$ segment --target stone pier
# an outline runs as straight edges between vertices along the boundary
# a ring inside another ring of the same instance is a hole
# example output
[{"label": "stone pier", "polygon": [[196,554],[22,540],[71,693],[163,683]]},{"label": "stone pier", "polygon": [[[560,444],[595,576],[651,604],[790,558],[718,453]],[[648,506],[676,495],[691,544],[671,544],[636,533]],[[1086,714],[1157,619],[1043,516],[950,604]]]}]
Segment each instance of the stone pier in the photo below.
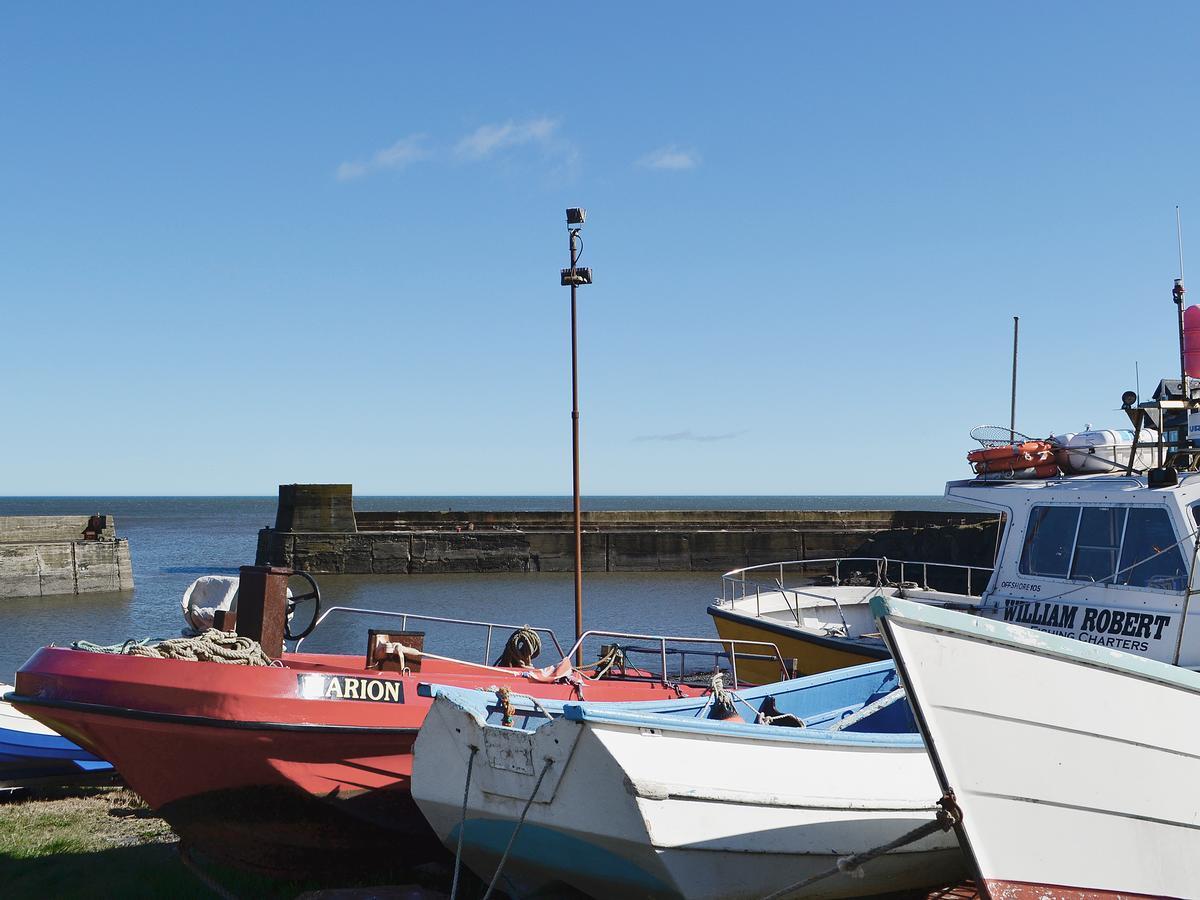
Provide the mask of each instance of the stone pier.
[{"label": "stone pier", "polygon": [[[570,572],[573,567],[573,524],[570,512],[354,512],[351,485],[281,485],[276,524],[259,532],[257,564],[284,565],[314,573],[359,574],[413,574],[511,572]],[[588,571],[724,571],[758,563],[855,555],[867,542],[885,532],[893,535],[889,547],[927,543],[934,533],[950,555],[963,558],[935,560],[990,565],[991,557],[974,534],[993,517],[980,514],[889,510],[804,510],[764,511],[726,510],[648,511],[585,511],[583,543],[584,568]]]},{"label": "stone pier", "polygon": [[43,596],[133,590],[133,576],[128,540],[117,537],[113,517],[104,515],[87,516],[0,516],[0,598],[10,597]]}]

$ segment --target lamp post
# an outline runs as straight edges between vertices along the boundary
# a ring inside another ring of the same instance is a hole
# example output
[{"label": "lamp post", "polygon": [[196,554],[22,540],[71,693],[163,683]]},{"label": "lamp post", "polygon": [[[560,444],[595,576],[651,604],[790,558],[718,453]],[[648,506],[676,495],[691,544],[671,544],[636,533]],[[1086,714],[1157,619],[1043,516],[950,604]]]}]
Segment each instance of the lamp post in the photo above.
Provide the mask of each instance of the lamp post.
[{"label": "lamp post", "polygon": [[[568,208],[566,214],[569,238],[570,268],[561,270],[560,285],[570,286],[571,294],[572,443],[573,489],[573,512],[575,559],[574,570],[575,626],[577,643],[583,632],[582,611],[582,568],[583,564],[580,489],[579,427],[577,352],[577,287],[592,283],[591,269],[578,267],[579,256],[582,249],[580,234],[587,212],[582,208]],[[582,647],[576,650],[576,665],[582,665]]]}]

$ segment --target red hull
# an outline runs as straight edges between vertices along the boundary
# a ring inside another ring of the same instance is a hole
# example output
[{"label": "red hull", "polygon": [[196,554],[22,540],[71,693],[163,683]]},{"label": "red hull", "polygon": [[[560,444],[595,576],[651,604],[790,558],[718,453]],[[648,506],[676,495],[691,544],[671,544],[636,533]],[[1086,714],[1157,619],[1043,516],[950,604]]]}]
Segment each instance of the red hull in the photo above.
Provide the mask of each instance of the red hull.
[{"label": "red hull", "polygon": [[[360,657],[288,653],[284,667],[261,668],[100,654],[47,647],[37,652],[17,673],[13,705],[116,766],[123,779],[192,846],[242,865],[276,871],[299,871],[333,863],[350,868],[431,859],[443,851],[410,797],[411,745],[431,703],[415,689],[423,681],[482,688],[507,685],[517,692],[555,699],[579,698],[578,690],[570,684],[542,684],[522,677],[519,672],[427,659],[420,674],[364,671]],[[679,696],[675,690],[653,682],[588,681],[583,690],[588,700],[645,700]]]},{"label": "red hull", "polygon": [[988,896],[994,900],[1146,900],[1154,895],[1128,893],[1086,888],[1075,888],[1058,885],[1037,884],[989,878],[985,880]]}]

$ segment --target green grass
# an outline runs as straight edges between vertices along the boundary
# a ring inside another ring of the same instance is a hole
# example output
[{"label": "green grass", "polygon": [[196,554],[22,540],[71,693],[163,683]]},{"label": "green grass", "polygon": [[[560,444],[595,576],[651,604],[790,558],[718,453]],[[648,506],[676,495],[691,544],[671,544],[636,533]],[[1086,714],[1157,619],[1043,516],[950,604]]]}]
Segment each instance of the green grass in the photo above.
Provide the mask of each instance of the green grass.
[{"label": "green grass", "polygon": [[[131,791],[119,788],[80,788],[68,791],[45,792],[0,803],[0,890],[6,900],[88,897],[155,898],[167,896],[173,900],[210,899],[215,895],[184,865],[178,853],[178,840],[165,822],[152,814]],[[198,860],[204,872],[237,897],[288,898],[320,885],[273,880]]]}]

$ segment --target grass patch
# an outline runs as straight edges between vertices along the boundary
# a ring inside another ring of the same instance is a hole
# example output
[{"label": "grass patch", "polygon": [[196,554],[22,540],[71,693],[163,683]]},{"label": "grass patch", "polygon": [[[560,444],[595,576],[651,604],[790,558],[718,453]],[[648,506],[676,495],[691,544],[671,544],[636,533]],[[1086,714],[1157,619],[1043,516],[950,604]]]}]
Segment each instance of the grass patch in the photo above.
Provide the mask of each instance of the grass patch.
[{"label": "grass patch", "polygon": [[[82,788],[35,792],[0,804],[0,880],[6,900],[111,896],[126,898],[153,898],[169,896],[174,900],[211,899],[213,895],[182,862],[177,851],[177,835],[132,792],[121,787]],[[239,897],[292,898],[306,886],[264,878],[204,862],[204,870]]]},{"label": "grass patch", "polygon": [[[211,900],[215,896],[179,858],[177,837],[166,822],[154,814],[134,793],[122,787],[77,787],[69,789],[43,790],[0,802],[0,895],[5,900],[112,897],[133,900],[169,897],[173,900]],[[285,881],[249,873],[214,863],[194,853],[193,858],[207,876],[236,897],[269,900],[294,898],[306,891],[352,886],[314,881]],[[378,896],[396,896],[385,889]]]}]

